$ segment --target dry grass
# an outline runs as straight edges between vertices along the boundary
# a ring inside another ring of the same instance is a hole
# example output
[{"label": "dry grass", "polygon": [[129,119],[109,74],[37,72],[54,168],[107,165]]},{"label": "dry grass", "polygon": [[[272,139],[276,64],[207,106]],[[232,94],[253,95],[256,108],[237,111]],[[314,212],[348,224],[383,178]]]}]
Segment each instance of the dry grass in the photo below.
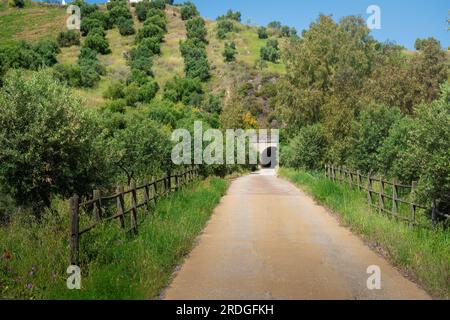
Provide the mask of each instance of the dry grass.
[{"label": "dry grass", "polygon": [[167,27],[168,31],[162,44],[161,49],[161,55],[155,58],[154,63],[153,70],[155,77],[162,89],[164,87],[165,83],[176,75],[180,76],[184,76],[184,61],[181,55],[179,43],[182,40],[186,39],[186,30],[184,21],[181,18],[179,8],[168,6],[166,10]]}]

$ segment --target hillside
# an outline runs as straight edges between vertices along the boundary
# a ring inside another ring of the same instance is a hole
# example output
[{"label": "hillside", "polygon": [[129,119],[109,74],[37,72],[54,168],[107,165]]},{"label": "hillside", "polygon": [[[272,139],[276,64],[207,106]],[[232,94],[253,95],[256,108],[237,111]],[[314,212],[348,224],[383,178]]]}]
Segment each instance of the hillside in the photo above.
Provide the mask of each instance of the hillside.
[{"label": "hillside", "polygon": [[[261,48],[267,40],[259,40],[256,28],[237,23],[239,32],[230,32],[225,40],[220,40],[216,38],[217,21],[206,20],[208,45],[207,50],[208,60],[211,66],[212,79],[205,85],[208,91],[218,93],[223,92],[228,93],[232,86],[242,82],[257,78],[262,74],[280,74],[284,72],[284,67],[281,63],[277,64],[269,62],[264,72],[256,69],[255,63],[259,58]],[[7,27],[0,29],[0,44],[7,44],[19,40],[35,41],[46,38],[55,38],[57,34],[65,29],[65,20],[67,16],[64,7],[57,7],[34,4],[29,8],[20,9],[12,8],[2,8],[0,12],[0,24]],[[100,106],[104,101],[103,94],[112,81],[126,79],[130,71],[123,55],[133,47],[135,35],[121,36],[116,28],[106,31],[106,36],[112,53],[105,55],[99,55],[99,60],[106,68],[107,72],[93,88],[74,88],[75,92],[85,100],[85,105],[90,108]],[[184,62],[180,52],[180,41],[186,40],[186,28],[180,14],[180,7],[166,6],[167,32],[161,45],[161,55],[154,57],[153,74],[160,87],[159,95],[163,92],[164,84],[175,76],[184,76]],[[73,46],[68,48],[63,48],[57,58],[59,63],[68,64],[76,63],[81,46]],[[237,49],[236,61],[232,63],[225,63],[223,58],[224,42],[235,41]],[[136,29],[142,28],[142,24],[136,17],[134,8],[131,8]],[[106,10],[106,5],[100,5],[100,10]]]}]

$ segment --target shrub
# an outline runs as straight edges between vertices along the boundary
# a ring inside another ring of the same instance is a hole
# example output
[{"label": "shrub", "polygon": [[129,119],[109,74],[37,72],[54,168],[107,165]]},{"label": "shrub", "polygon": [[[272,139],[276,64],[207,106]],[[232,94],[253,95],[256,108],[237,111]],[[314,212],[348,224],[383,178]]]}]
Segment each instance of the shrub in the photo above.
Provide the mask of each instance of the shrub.
[{"label": "shrub", "polygon": [[98,133],[93,117],[88,115],[85,109],[81,107],[80,102],[70,94],[70,90],[54,79],[48,71],[40,71],[26,77],[16,71],[6,77],[4,87],[0,89],[0,143],[2,147],[0,151],[0,157],[2,164],[0,168],[0,185],[14,198],[18,205],[33,205],[38,211],[43,210],[42,206],[49,206],[52,195],[69,196],[76,192],[81,195],[92,189],[92,184],[101,179],[102,165],[97,165],[103,157],[97,157],[98,151],[94,146],[94,142]]},{"label": "shrub", "polygon": [[145,21],[144,25],[148,24],[152,24],[157,26],[161,28],[162,30],[167,31],[166,26],[166,22],[165,17],[163,17],[159,15],[152,15],[154,16],[149,16]]},{"label": "shrub", "polygon": [[60,32],[57,37],[57,42],[59,47],[69,47],[75,45],[80,45],[80,34],[77,32],[73,30],[69,30],[65,32]]},{"label": "shrub", "polygon": [[114,81],[109,84],[109,85],[106,91],[104,92],[103,96],[106,100],[107,99],[115,100],[124,98],[125,94],[124,91],[125,85],[120,81]]},{"label": "shrub", "polygon": [[180,49],[185,62],[185,73],[187,78],[198,78],[204,81],[208,80],[210,76],[206,50],[205,49],[205,44],[201,41],[197,39],[189,39],[181,43]]},{"label": "shrub", "polygon": [[152,79],[140,87],[139,96],[139,101],[145,103],[147,103],[151,101],[156,95],[159,89],[159,86],[157,82],[153,79]]},{"label": "shrub", "polygon": [[133,20],[120,17],[118,20],[117,24],[119,31],[119,33],[123,36],[132,35],[136,32],[135,31],[133,23]]},{"label": "shrub", "polygon": [[191,100],[192,94],[203,94],[203,91],[201,83],[199,79],[182,78],[176,77],[172,80],[167,82],[164,91],[164,98],[175,103],[176,102],[182,102],[187,105],[188,105]]},{"label": "shrub", "polygon": [[105,37],[104,37],[97,33],[90,33],[86,38],[84,44],[84,46],[91,49],[96,51],[101,54],[109,54],[111,51],[109,47],[109,45]]},{"label": "shrub", "polygon": [[219,20],[217,24],[217,37],[220,39],[224,39],[229,32],[233,32],[235,28],[234,29],[234,24],[231,20],[227,19],[223,20]]},{"label": "shrub", "polygon": [[224,57],[225,62],[231,62],[236,60],[235,56],[237,52],[235,43],[233,42],[229,43],[225,43],[225,47],[223,55]]},{"label": "shrub", "polygon": [[158,39],[158,42],[162,42],[164,35],[165,31],[158,26],[154,24],[150,24],[145,25],[140,29],[138,31],[136,38],[136,42],[139,43],[144,39],[147,38],[153,38]]},{"label": "shrub", "polygon": [[187,38],[190,39],[197,39],[203,42],[207,43],[206,37],[207,35],[207,31],[206,29],[204,20],[200,17],[196,17],[187,21],[186,26],[187,34]]},{"label": "shrub", "polygon": [[195,5],[191,2],[186,2],[181,8],[181,14],[182,20],[188,20],[200,15]]},{"label": "shrub", "polygon": [[17,8],[24,8],[25,6],[25,0],[12,0],[12,6],[16,7]]},{"label": "shrub", "polygon": [[371,106],[363,110],[357,122],[354,123],[354,131],[351,142],[352,148],[350,151],[348,162],[353,168],[367,172],[379,167],[377,162],[378,156],[378,150],[381,146],[388,135],[390,130],[402,117],[400,110],[398,108],[382,106]]},{"label": "shrub", "polygon": [[150,9],[150,5],[149,1],[144,1],[137,3],[135,6],[135,12],[137,17],[140,22],[144,22],[147,18],[148,10]]},{"label": "shrub", "polygon": [[54,40],[49,39],[45,39],[40,41],[35,44],[33,50],[39,55],[41,60],[41,64],[47,66],[51,66],[57,63],[57,55],[60,51],[59,47],[56,41]]},{"label": "shrub", "polygon": [[271,62],[276,63],[280,57],[278,45],[278,41],[275,39],[271,39],[267,42],[266,46],[262,47],[260,51],[260,55],[261,59],[267,61]]},{"label": "shrub", "polygon": [[227,19],[233,20],[239,22],[241,22],[241,12],[238,11],[234,12],[232,10],[228,10],[226,15],[220,16],[216,19],[218,20],[222,20]]},{"label": "shrub", "polygon": [[264,27],[260,27],[259,29],[258,27],[258,35],[259,39],[267,39],[269,36],[267,30],[268,29]]},{"label": "shrub", "polygon": [[102,22],[103,26],[104,29],[107,30],[112,29],[114,22],[110,15],[111,14],[107,11],[102,11],[98,10],[89,15],[90,20],[91,19],[95,19]]},{"label": "shrub", "polygon": [[150,37],[151,38],[146,38],[140,41],[139,46],[138,44],[137,48],[142,48],[142,50],[145,50],[151,54],[155,55],[160,54],[161,50],[161,46],[160,42],[158,38]]},{"label": "shrub", "polygon": [[123,18],[128,20],[132,20],[132,15],[130,11],[126,5],[117,5],[115,6],[109,10],[110,17],[114,24],[118,24],[119,20],[119,19]]},{"label": "shrub", "polygon": [[323,162],[322,160],[326,151],[327,142],[322,125],[317,124],[305,127],[304,127],[299,131],[298,135],[291,140],[288,147],[282,152],[282,162],[287,166],[295,168],[316,169],[322,168]]},{"label": "shrub", "polygon": [[92,29],[98,28],[102,29],[105,27],[104,26],[103,22],[97,19],[91,18],[85,18],[81,20],[80,30],[82,35],[85,36],[87,36]]}]

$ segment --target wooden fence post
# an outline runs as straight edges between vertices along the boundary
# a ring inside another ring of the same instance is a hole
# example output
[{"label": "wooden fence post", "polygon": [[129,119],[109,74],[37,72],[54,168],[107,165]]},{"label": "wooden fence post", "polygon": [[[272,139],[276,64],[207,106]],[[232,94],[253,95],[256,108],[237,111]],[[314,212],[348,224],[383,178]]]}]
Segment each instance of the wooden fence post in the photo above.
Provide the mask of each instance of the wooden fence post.
[{"label": "wooden fence post", "polygon": [[178,191],[179,189],[179,172],[177,169],[174,174],[175,174],[175,191]]},{"label": "wooden fence post", "polygon": [[379,209],[380,213],[384,213],[385,205],[384,197],[385,195],[385,182],[380,176],[380,184],[379,201]]},{"label": "wooden fence post", "polygon": [[124,211],[125,213],[124,204],[124,190],[123,186],[121,186],[117,188],[117,195],[118,193],[117,201],[117,208],[119,220],[119,224],[121,228],[121,229],[125,229],[125,224]]},{"label": "wooden fence post", "polygon": [[94,210],[96,218],[96,221],[99,222],[101,221],[102,214],[101,203],[101,195],[100,190],[94,190],[93,194],[94,206]]},{"label": "wooden fence post", "polygon": [[154,176],[152,179],[153,185],[153,190],[154,194],[153,196],[155,204],[157,203],[158,199],[158,190],[157,181]]},{"label": "wooden fence post", "polygon": [[165,173],[162,177],[161,181],[162,181],[161,193],[164,198],[166,191],[166,177]]},{"label": "wooden fence post", "polygon": [[393,188],[392,201],[392,215],[396,218],[397,218],[398,210],[398,202],[397,204],[398,198],[398,192],[397,181],[398,180],[394,179],[392,181]]},{"label": "wooden fence post", "polygon": [[130,185],[131,191],[131,225],[135,232],[137,231],[137,199],[136,188],[136,184],[133,180]]},{"label": "wooden fence post", "polygon": [[146,208],[149,213],[150,210],[149,195],[149,191],[148,180],[146,179],[144,179],[144,201]]},{"label": "wooden fence post", "polygon": [[357,172],[357,182],[358,190],[361,191],[362,189],[362,179],[361,172],[359,169]]},{"label": "wooden fence post", "polygon": [[78,263],[79,240],[79,199],[78,195],[74,195],[70,200],[70,216],[71,224],[70,255],[70,261],[71,265],[77,265]]},{"label": "wooden fence post", "polygon": [[431,213],[432,223],[433,226],[436,226],[438,222],[437,215],[437,207],[436,200],[433,200],[432,211]]},{"label": "wooden fence post", "polygon": [[417,188],[417,181],[413,181],[411,187],[411,195],[413,196],[411,199],[411,203],[412,203],[411,207],[412,213],[412,221],[415,226],[416,222],[416,218],[417,210],[414,200],[415,202],[415,192]]},{"label": "wooden fence post", "polygon": [[352,190],[354,185],[353,182],[353,173],[352,169],[349,169],[348,173],[349,177],[350,188],[351,186]]},{"label": "wooden fence post", "polygon": [[372,178],[371,176],[372,172],[369,172],[368,175],[367,187],[368,197],[368,201],[371,206],[373,202],[372,201]]}]

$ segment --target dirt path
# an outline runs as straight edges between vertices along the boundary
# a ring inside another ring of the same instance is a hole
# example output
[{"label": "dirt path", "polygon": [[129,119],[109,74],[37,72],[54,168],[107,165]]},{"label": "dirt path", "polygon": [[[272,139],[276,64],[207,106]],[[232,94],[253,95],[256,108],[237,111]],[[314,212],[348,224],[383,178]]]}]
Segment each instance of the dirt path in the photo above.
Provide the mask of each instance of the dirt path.
[{"label": "dirt path", "polygon": [[[240,300],[259,299],[429,299],[429,295],[405,278],[384,259],[369,249],[362,241],[347,229],[339,225],[338,221],[322,207],[315,204],[313,200],[290,183],[271,175],[255,174],[240,178],[234,181],[228,193],[222,200],[200,239],[198,245],[189,256],[169,288],[165,292],[164,297],[169,300],[186,299],[202,300],[207,299],[236,299]],[[382,274],[382,290],[367,290],[367,268],[372,265],[380,266]]]}]

